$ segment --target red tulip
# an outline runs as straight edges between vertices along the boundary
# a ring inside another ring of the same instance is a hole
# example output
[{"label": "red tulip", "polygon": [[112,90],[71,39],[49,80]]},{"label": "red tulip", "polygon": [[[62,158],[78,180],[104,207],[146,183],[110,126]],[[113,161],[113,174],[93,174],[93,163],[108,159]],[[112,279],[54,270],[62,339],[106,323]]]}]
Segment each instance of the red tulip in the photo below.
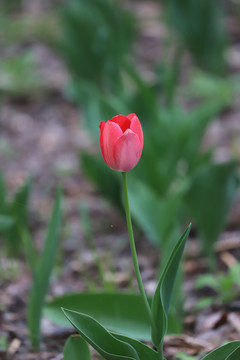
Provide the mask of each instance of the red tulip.
[{"label": "red tulip", "polygon": [[143,147],[143,134],[141,125],[138,117],[134,114],[130,114],[126,116],[122,115],[118,115],[109,120],[105,124],[105,121],[101,121],[99,125],[100,131],[100,146],[103,158],[106,163],[111,169],[123,172],[126,172],[134,168],[140,159]]}]

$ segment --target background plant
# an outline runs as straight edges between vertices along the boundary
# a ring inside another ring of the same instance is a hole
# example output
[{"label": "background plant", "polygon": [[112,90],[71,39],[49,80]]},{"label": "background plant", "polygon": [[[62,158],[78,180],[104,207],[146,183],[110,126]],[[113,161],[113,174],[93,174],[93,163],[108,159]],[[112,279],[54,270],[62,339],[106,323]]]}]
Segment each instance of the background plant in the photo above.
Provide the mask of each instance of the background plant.
[{"label": "background plant", "polygon": [[[152,241],[159,246],[167,253],[179,230],[180,222],[185,220],[192,214],[202,241],[203,249],[209,248],[208,255],[212,253],[212,245],[222,231],[236,188],[236,164],[233,160],[216,166],[212,150],[201,151],[200,146],[207,127],[220,112],[231,104],[234,93],[235,83],[230,77],[220,78],[225,69],[224,54],[226,39],[226,32],[222,26],[223,16],[222,3],[186,0],[180,3],[176,1],[163,2],[164,18],[169,29],[169,33],[164,50],[167,59],[157,59],[154,71],[155,80],[151,82],[146,79],[133,56],[133,39],[136,39],[137,19],[117,2],[99,0],[95,0],[90,3],[72,0],[63,8],[61,17],[62,35],[59,48],[71,75],[71,81],[68,88],[68,96],[78,102],[83,110],[85,122],[95,140],[98,136],[97,123],[103,119],[108,119],[120,112],[126,115],[134,110],[142,121],[146,140],[142,160],[134,173],[129,175],[130,189],[130,198],[134,205],[132,211],[134,219]],[[104,162],[95,155],[81,154],[81,164],[85,172],[106,197],[116,206],[122,210],[122,203],[119,180],[113,172],[104,170]],[[181,64],[186,52],[190,53],[193,63],[209,73],[194,71],[191,76],[191,80],[180,86],[180,76]],[[187,101],[195,104],[186,110],[182,103]],[[195,209],[196,200],[193,194],[201,200],[200,205]],[[210,25],[212,30],[211,37],[205,35]],[[184,101],[177,100],[180,93]],[[212,208],[208,206],[210,195]],[[214,213],[218,202],[218,214]],[[141,209],[149,209],[144,215]]]},{"label": "background plant", "polygon": [[222,304],[226,304],[234,300],[239,296],[240,292],[239,278],[240,272],[240,267],[239,263],[237,263],[228,268],[227,272],[220,272],[214,275],[208,274],[201,275],[197,278],[196,283],[196,288],[201,289],[209,287],[216,293],[210,297],[203,297],[197,304],[197,308],[201,307],[201,305],[206,306],[207,303],[211,304],[216,303]]},{"label": "background plant", "polygon": [[47,230],[44,246],[42,252],[38,258],[33,245],[33,241],[28,232],[25,229],[22,234],[26,254],[32,274],[33,279],[28,302],[28,325],[30,342],[33,349],[37,350],[39,346],[41,338],[41,322],[42,314],[46,293],[47,293],[50,279],[58,246],[61,216],[61,193],[58,191]]},{"label": "background plant", "polygon": [[0,232],[4,246],[8,255],[13,256],[19,255],[22,248],[21,238],[21,234],[22,230],[28,226],[28,216],[29,198],[31,186],[30,180],[26,180],[25,184],[22,185],[15,193],[11,199],[7,197],[7,189],[5,180],[2,173],[0,173]]},{"label": "background plant", "polygon": [[189,51],[192,58],[197,65],[204,69],[214,73],[222,74],[226,68],[226,64],[224,56],[225,47],[227,42],[227,36],[226,29],[223,22],[224,8],[224,1],[216,1],[198,0],[194,1],[190,0],[184,0],[180,2],[176,0],[162,0],[165,12],[164,13],[164,18],[167,23],[174,34],[185,48]]}]

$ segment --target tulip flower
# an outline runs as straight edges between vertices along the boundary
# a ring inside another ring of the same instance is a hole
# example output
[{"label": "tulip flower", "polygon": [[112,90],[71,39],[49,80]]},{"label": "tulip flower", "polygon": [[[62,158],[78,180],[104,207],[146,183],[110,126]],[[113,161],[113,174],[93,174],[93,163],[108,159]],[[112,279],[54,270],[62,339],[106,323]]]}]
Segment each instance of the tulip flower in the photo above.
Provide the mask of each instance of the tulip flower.
[{"label": "tulip flower", "polygon": [[105,124],[105,121],[101,121],[99,125],[100,131],[100,146],[103,158],[107,165],[112,169],[122,172],[123,188],[123,192],[128,230],[131,249],[135,271],[140,292],[147,312],[150,320],[154,327],[151,311],[143,285],[137,258],[131,219],[128,196],[127,183],[127,172],[136,166],[141,157],[143,146],[143,134],[140,122],[136,114],[130,114],[126,116],[122,115],[118,115],[109,120]]},{"label": "tulip flower", "polygon": [[105,124],[105,121],[101,121],[99,125],[100,131],[100,146],[102,155],[105,162],[111,169],[123,172],[127,172],[136,166],[140,159],[143,147],[143,134],[141,125],[138,117],[134,114],[130,114],[126,116],[122,115],[118,115],[109,120]]}]

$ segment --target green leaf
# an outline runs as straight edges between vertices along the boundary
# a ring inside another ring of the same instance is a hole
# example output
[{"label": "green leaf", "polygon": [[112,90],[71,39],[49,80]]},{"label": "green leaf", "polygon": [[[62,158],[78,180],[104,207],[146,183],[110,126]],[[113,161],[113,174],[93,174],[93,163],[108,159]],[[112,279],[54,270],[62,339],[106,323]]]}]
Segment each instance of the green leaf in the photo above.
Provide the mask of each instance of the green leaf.
[{"label": "green leaf", "polygon": [[23,225],[21,224],[26,224],[27,220],[28,212],[28,203],[31,186],[31,182],[29,178],[23,186],[18,189],[10,206],[12,212],[15,216],[18,222],[19,226]]},{"label": "green leaf", "polygon": [[32,273],[32,276],[35,277],[36,275],[37,259],[37,255],[34,246],[33,240],[28,231],[25,229],[22,233],[22,239],[24,247],[25,255]]},{"label": "green leaf", "polygon": [[185,46],[197,64],[208,71],[221,73],[224,69],[225,62],[224,57],[225,41],[226,34],[223,22],[224,7],[222,1],[196,0],[164,0],[166,18],[168,25],[172,27],[181,41]]},{"label": "green leaf", "polygon": [[20,187],[16,193],[12,202],[6,206],[7,214],[14,219],[14,224],[5,232],[4,236],[8,244],[9,251],[11,255],[16,255],[20,252],[22,244],[20,240],[21,238],[21,232],[24,227],[27,227],[28,217],[28,204],[31,186],[31,181],[28,179],[23,186]]},{"label": "green leaf", "polygon": [[[81,85],[82,81],[88,82],[104,94],[113,94],[121,87],[122,81],[121,75],[122,65],[124,55],[129,53],[135,31],[135,19],[133,15],[123,7],[121,3],[114,3],[108,0],[97,0],[93,1],[77,0],[71,0],[62,8],[61,15],[61,36],[59,46],[60,53],[63,57],[75,84]],[[80,91],[86,96],[86,92],[85,87]],[[91,99],[92,94],[89,92],[87,96]],[[100,31],[96,32],[94,28],[98,28]],[[82,95],[82,102],[86,99]]]},{"label": "green leaf", "polygon": [[197,301],[194,306],[194,309],[198,310],[202,310],[213,305],[215,300],[214,297],[204,297],[204,298],[197,300]]},{"label": "green leaf", "polygon": [[47,292],[49,284],[50,277],[53,267],[57,249],[58,245],[58,240],[60,227],[61,215],[61,194],[60,189],[57,194],[51,217],[48,227],[44,247],[39,259],[37,266],[35,270],[35,274],[33,279],[33,283],[30,291],[28,307],[28,324],[31,344],[33,348],[38,348],[39,343],[40,339],[40,327],[41,319],[45,296]]},{"label": "green leaf", "polygon": [[[232,341],[234,342],[229,342],[229,343],[220,347],[208,354],[200,360],[239,360],[240,341]],[[237,354],[238,354],[238,356],[234,356]]]},{"label": "green leaf", "polygon": [[0,171],[0,212],[4,212],[3,211],[5,207],[5,200],[6,188],[4,179],[2,174]]},{"label": "green leaf", "polygon": [[207,286],[212,288],[217,291],[218,289],[219,291],[219,284],[218,279],[216,282],[216,277],[212,274],[202,274],[204,275],[199,275],[196,280],[196,282],[195,284],[197,289],[199,289]]},{"label": "green leaf", "polygon": [[81,293],[69,294],[56,298],[52,301],[46,304],[44,310],[44,315],[57,324],[64,327],[69,326],[69,322],[65,318],[60,309],[62,307],[66,308],[70,306],[72,310],[87,314],[94,318],[110,331],[117,332],[138,339],[147,341],[151,340],[150,331],[150,323],[145,311],[145,307],[139,294],[125,293],[116,292],[110,293],[102,293]]},{"label": "green leaf", "polygon": [[227,358],[227,360],[239,360],[240,358],[240,345],[236,350],[231,353]]},{"label": "green leaf", "polygon": [[164,336],[167,330],[168,320],[167,322],[168,313],[170,305],[171,297],[177,272],[183,253],[186,242],[190,231],[191,223],[178,241],[167,263],[158,283],[153,299],[152,306],[152,315],[155,325],[155,329],[152,329],[152,340],[154,345],[158,348],[160,344],[162,344]]},{"label": "green leaf", "polygon": [[206,254],[208,254],[212,251],[214,242],[215,242],[223,229],[229,209],[235,193],[236,187],[236,163],[232,161],[227,163],[212,165],[203,169],[196,173],[191,186],[186,197],[186,202],[189,212],[195,221],[203,243],[203,248]]},{"label": "green leaf", "polygon": [[136,179],[129,182],[129,199],[131,206],[131,212],[134,218],[142,229],[144,230],[154,244],[160,246],[173,230],[173,218],[176,218],[176,214],[179,208],[181,196],[182,195],[174,193],[174,196],[169,196],[165,198],[160,197],[155,191],[146,184]]},{"label": "green leaf", "polygon": [[69,310],[63,309],[65,315],[75,328],[86,341],[99,353],[107,360],[140,360],[138,355],[136,351],[132,346],[125,342],[116,338],[95,320],[91,317],[87,315]]},{"label": "green leaf", "polygon": [[141,360],[147,360],[145,359],[152,360],[157,360],[158,358],[158,353],[154,350],[148,346],[147,346],[141,342],[132,338],[115,333],[112,333],[112,335],[118,339],[123,341],[131,345],[136,351],[137,352],[140,359]]},{"label": "green leaf", "polygon": [[198,71],[200,70],[194,70],[191,75],[190,81],[187,85],[186,92],[186,96],[191,99],[197,98],[200,99],[204,99],[204,103],[207,104],[211,101],[215,100],[215,105],[219,106],[219,112],[223,108],[231,104],[233,100],[235,91],[236,91],[236,87],[233,80],[228,77],[226,78],[210,75],[209,73]]},{"label": "green leaf", "polygon": [[196,360],[196,358],[191,356],[189,356],[181,352],[177,354],[174,356],[174,359],[183,360]]},{"label": "green leaf", "polygon": [[0,215],[0,231],[4,231],[10,228],[13,224],[14,223],[14,219],[12,217],[4,215]]},{"label": "green leaf", "polygon": [[65,345],[64,350],[64,360],[91,360],[91,356],[89,348],[87,343],[83,338],[78,335],[71,335],[68,339]]}]

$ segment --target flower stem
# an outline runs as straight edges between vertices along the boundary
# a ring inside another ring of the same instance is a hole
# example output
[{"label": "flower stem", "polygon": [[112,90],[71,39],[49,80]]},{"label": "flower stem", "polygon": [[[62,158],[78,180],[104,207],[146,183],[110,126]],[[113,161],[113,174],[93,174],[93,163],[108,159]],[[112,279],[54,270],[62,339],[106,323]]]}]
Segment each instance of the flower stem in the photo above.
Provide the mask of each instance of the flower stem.
[{"label": "flower stem", "polygon": [[126,218],[128,230],[130,244],[133,262],[136,276],[139,290],[147,312],[152,328],[155,328],[155,324],[154,324],[150,307],[143,285],[142,281],[139,267],[138,263],[136,250],[133,231],[131,218],[129,204],[128,196],[126,172],[122,172],[123,187],[123,191],[125,207]]},{"label": "flower stem", "polygon": [[158,353],[158,359],[161,360],[166,360],[164,356],[163,355],[163,344],[161,343],[157,349]]}]

